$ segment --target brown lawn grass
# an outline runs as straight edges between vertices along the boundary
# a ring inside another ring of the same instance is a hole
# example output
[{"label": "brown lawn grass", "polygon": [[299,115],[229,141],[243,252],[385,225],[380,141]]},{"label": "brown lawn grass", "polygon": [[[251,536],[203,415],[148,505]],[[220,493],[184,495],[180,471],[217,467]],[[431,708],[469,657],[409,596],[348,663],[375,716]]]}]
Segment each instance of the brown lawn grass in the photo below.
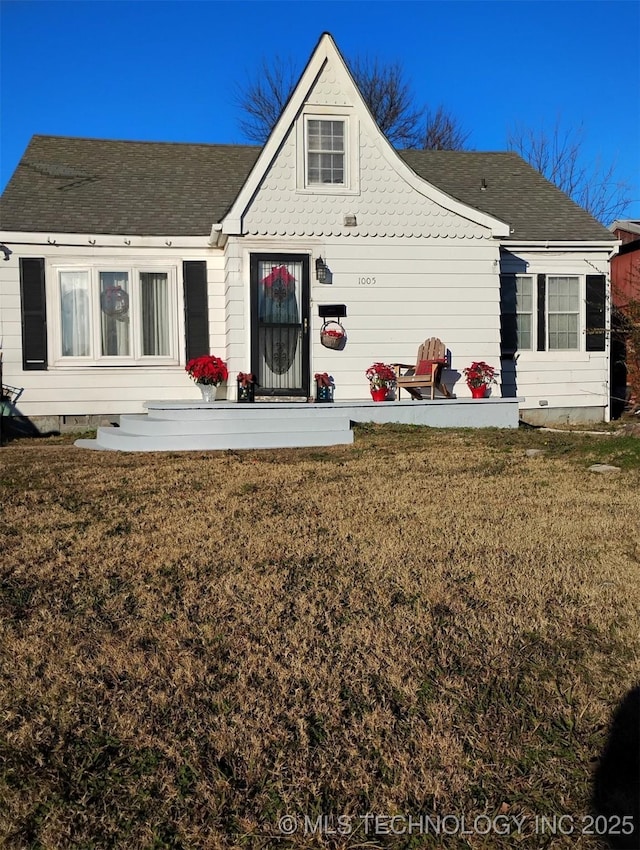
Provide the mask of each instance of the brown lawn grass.
[{"label": "brown lawn grass", "polygon": [[[600,840],[585,834],[593,774],[615,704],[640,680],[640,439],[517,432],[450,432],[374,426],[358,428],[355,446],[313,450],[145,455],[90,452],[49,441],[16,442],[0,450],[2,564],[0,568],[0,846],[17,850],[77,848],[413,848],[601,848]],[[453,819],[439,836],[419,825],[424,815],[466,817],[466,835]],[[573,823],[573,835],[536,834],[536,816]],[[501,815],[512,834],[479,834],[487,823],[474,818]],[[595,461],[614,461],[624,468],[615,476],[597,476],[586,469]],[[285,814],[298,818],[295,832],[287,838],[278,826]],[[397,822],[365,820],[368,815],[405,817]],[[544,457],[526,458],[529,447],[545,447]],[[523,818],[519,834],[510,817]]]}]

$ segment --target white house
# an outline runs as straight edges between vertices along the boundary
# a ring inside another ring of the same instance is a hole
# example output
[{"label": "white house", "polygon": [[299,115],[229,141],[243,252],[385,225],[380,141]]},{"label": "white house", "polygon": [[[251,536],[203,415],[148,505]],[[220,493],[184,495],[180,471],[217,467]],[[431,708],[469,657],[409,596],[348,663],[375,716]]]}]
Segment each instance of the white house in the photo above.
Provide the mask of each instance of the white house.
[{"label": "white house", "polygon": [[[257,398],[306,398],[313,393],[313,373],[329,372],[335,379],[337,401],[369,397],[365,369],[373,362],[414,362],[418,345],[429,336],[441,337],[451,354],[444,381],[458,398],[470,395],[460,372],[474,360],[485,360],[500,370],[502,383],[494,392],[521,398],[521,416],[530,422],[607,420],[609,413],[609,258],[617,243],[611,233],[513,153],[395,151],[378,129],[330,35],[323,34],[265,147],[131,142],[42,136],[33,137],[2,198],[0,240],[7,261],[0,261],[0,312],[4,383],[22,389],[16,411],[34,421],[81,421],[142,411],[146,399],[188,400],[200,397],[184,368],[189,357],[211,352],[227,360],[231,377],[226,394],[235,399],[235,372],[252,372],[258,376]],[[321,323],[334,315],[342,317],[348,340],[341,351],[321,346]]]}]

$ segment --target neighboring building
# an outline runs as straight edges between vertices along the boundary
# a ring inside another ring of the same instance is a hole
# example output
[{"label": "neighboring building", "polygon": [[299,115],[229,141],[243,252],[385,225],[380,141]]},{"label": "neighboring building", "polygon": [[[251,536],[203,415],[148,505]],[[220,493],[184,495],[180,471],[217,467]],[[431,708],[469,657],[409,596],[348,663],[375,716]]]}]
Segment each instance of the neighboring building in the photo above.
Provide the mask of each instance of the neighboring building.
[{"label": "neighboring building", "polygon": [[625,404],[636,410],[640,405],[640,221],[636,220],[615,221],[611,228],[616,239],[621,242],[619,249],[611,261],[611,278],[612,300],[614,309],[611,351],[611,363],[613,407],[614,414],[623,411]]},{"label": "neighboring building", "polygon": [[627,220],[625,221],[615,221],[610,228],[616,239],[621,243],[616,254],[612,257],[611,264],[612,298],[614,306],[623,309],[627,307],[632,302],[640,302],[640,221]]},{"label": "neighboring building", "polygon": [[[183,370],[187,358],[208,351],[226,358],[231,373],[251,371],[259,376],[258,396],[308,398],[314,372],[329,372],[335,379],[337,400],[367,398],[365,370],[373,361],[413,362],[419,344],[427,337],[440,336],[451,353],[445,381],[458,397],[470,395],[460,373],[472,360],[485,360],[502,371],[501,394],[522,397],[521,415],[530,422],[607,420],[609,416],[609,258],[617,243],[612,234],[514,153],[395,151],[379,131],[330,35],[323,34],[265,147],[131,142],[34,136],[2,198],[0,240],[11,253],[0,265],[0,285],[5,383],[24,388],[19,411],[29,417],[101,417],[141,411],[149,399],[196,400],[200,395]],[[321,313],[341,312],[349,340],[342,351],[320,345]]]}]

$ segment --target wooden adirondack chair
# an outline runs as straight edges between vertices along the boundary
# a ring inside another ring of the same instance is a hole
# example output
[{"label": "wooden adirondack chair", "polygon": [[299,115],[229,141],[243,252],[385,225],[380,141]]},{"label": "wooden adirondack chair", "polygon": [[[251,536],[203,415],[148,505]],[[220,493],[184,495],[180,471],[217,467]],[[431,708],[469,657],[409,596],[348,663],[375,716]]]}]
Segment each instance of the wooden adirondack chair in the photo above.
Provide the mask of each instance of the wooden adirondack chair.
[{"label": "wooden adirondack chair", "polygon": [[423,398],[421,389],[430,389],[430,399],[434,399],[436,389],[447,398],[451,398],[451,394],[441,379],[442,370],[447,363],[447,352],[444,344],[439,338],[430,338],[420,345],[415,364],[392,364],[396,375],[397,398],[399,401],[401,389],[406,389],[412,398],[419,400]]}]

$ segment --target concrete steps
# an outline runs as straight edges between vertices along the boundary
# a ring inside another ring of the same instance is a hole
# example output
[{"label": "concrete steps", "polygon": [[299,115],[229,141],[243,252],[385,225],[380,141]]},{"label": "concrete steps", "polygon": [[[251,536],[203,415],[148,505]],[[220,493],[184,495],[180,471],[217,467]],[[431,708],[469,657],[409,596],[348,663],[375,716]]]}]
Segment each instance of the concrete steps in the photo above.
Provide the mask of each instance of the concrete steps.
[{"label": "concrete steps", "polygon": [[489,398],[480,400],[464,399],[406,400],[378,403],[367,400],[355,400],[325,404],[293,402],[258,402],[251,404],[221,401],[217,402],[150,401],[145,404],[147,414],[121,415],[119,427],[100,427],[94,440],[77,440],[75,445],[87,449],[133,451],[207,451],[211,450],[292,448],[351,444],[355,438],[350,426],[354,423],[392,423],[440,428],[517,428],[519,419],[519,398]]},{"label": "concrete steps", "polygon": [[348,411],[329,405],[317,405],[278,403],[241,404],[225,402],[203,403],[147,402],[148,414],[124,415],[120,417],[120,427],[99,427],[95,440],[77,440],[75,446],[88,449],[131,451],[204,451],[211,450],[289,448],[351,444],[353,440]]}]

